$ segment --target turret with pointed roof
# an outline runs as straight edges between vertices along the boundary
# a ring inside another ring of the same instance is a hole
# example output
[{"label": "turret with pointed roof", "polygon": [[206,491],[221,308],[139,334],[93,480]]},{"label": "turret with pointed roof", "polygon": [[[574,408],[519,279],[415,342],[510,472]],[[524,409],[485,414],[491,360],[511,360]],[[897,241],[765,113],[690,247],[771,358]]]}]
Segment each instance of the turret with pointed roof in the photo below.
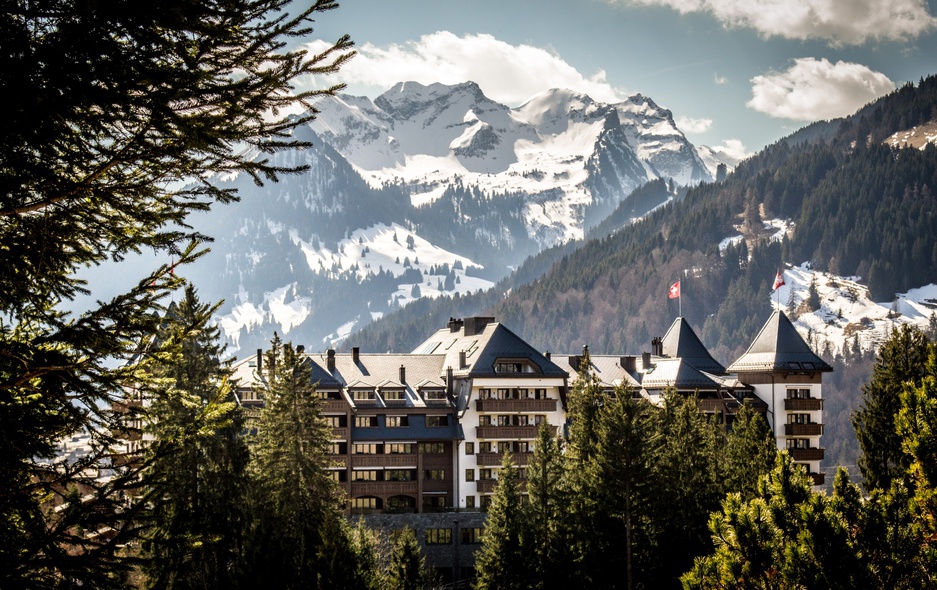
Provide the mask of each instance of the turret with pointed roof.
[{"label": "turret with pointed roof", "polygon": [[833,368],[813,352],[809,346],[798,333],[792,323],[783,312],[776,310],[760,331],[747,351],[727,369],[731,372],[789,372],[816,371],[831,372]]},{"label": "turret with pointed roof", "polygon": [[664,357],[679,358],[697,370],[716,375],[721,375],[725,373],[725,368],[713,358],[684,317],[677,317],[662,339],[662,350]]}]

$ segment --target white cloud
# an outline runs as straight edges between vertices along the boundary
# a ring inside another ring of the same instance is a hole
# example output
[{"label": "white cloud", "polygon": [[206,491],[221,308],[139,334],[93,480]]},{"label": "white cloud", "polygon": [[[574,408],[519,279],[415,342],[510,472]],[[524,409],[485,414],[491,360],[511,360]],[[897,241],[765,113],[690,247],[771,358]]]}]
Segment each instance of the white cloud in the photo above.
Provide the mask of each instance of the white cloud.
[{"label": "white cloud", "polygon": [[713,123],[712,119],[702,118],[677,117],[675,121],[678,128],[685,133],[702,133],[707,131],[711,128]]},{"label": "white cloud", "polygon": [[834,64],[825,59],[802,58],[795,60],[794,65],[784,72],[775,72],[753,78],[752,83],[753,98],[747,103],[748,107],[775,117],[803,121],[816,121],[849,115],[865,104],[893,90],[896,86],[888,77],[863,65],[839,61]]},{"label": "white cloud", "polygon": [[609,0],[610,2],[637,5],[652,5],[669,7],[683,14],[698,12],[708,13],[728,27],[741,27],[754,29],[766,37],[777,36],[792,39],[824,39],[834,45],[859,45],[871,39],[901,41],[923,35],[937,27],[937,20],[928,11],[928,0]]},{"label": "white cloud", "polygon": [[727,83],[728,82],[728,78],[724,76],[718,74],[714,74],[714,83],[718,85],[723,85]]},{"label": "white cloud", "polygon": [[[453,84],[471,81],[477,82],[488,97],[515,107],[533,95],[551,88],[566,88],[587,94],[597,101],[620,102],[627,94],[607,83],[604,69],[587,78],[556,53],[528,45],[511,45],[486,34],[457,36],[446,30],[422,36],[419,40],[382,47],[366,44],[357,48],[358,55],[343,66],[339,72],[328,76],[328,84],[342,82],[352,85],[366,85],[382,91],[401,81],[414,81],[426,84],[436,83]],[[306,45],[310,52],[322,51],[325,45],[322,41]]]},{"label": "white cloud", "polygon": [[741,140],[735,139],[726,139],[722,145],[711,146],[712,151],[720,154],[726,158],[737,163],[747,158],[752,155],[743,144]]}]

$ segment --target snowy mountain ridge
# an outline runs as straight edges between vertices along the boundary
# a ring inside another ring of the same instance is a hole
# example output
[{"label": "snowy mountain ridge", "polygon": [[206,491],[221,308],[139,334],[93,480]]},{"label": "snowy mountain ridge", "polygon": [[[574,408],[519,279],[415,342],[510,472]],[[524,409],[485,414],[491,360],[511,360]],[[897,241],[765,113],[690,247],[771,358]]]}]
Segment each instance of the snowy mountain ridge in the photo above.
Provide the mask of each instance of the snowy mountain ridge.
[{"label": "snowy mountain ridge", "polygon": [[[430,203],[455,181],[493,195],[523,193],[531,197],[524,214],[529,234],[546,246],[583,237],[585,208],[613,200],[615,205],[636,187],[655,178],[670,178],[682,185],[711,180],[712,176],[695,148],[676,127],[671,113],[639,94],[613,106],[595,101],[585,95],[558,88],[538,94],[514,110],[488,98],[473,81],[455,85],[399,83],[374,100],[344,95],[324,99],[315,105],[320,112],[310,126],[323,141],[339,151],[372,187],[401,182],[411,188],[411,202],[415,207]],[[598,175],[615,194],[593,190]]]}]

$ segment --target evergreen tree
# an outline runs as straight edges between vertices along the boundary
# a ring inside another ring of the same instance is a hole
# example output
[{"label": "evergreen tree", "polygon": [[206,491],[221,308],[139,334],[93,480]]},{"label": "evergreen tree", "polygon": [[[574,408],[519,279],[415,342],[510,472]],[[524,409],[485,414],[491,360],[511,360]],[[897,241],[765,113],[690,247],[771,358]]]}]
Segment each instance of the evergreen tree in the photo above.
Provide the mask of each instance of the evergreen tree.
[{"label": "evergreen tree", "polygon": [[657,541],[653,510],[654,481],[652,467],[654,449],[658,442],[652,419],[651,407],[646,401],[633,399],[630,389],[620,386],[602,408],[598,428],[598,439],[596,452],[589,463],[588,476],[593,483],[593,492],[598,509],[597,517],[591,524],[590,548],[592,569],[589,573],[592,586],[598,588],[635,588],[650,585],[657,560],[655,553]]},{"label": "evergreen tree", "polygon": [[853,416],[852,421],[860,447],[859,467],[868,489],[876,488],[889,489],[892,481],[904,476],[910,464],[909,457],[904,453],[896,427],[896,420],[900,406],[900,395],[906,381],[917,385],[923,376],[927,358],[928,344],[926,336],[918,330],[906,324],[892,332],[879,351],[870,382],[862,388],[862,406]]},{"label": "evergreen tree", "polygon": [[705,532],[710,513],[717,510],[724,493],[720,476],[721,436],[713,420],[703,415],[698,409],[696,396],[685,396],[674,391],[665,393],[662,411],[658,413],[658,433],[660,443],[656,449],[653,461],[656,485],[655,520],[660,528],[660,555],[664,576],[688,569],[694,557],[712,549]]},{"label": "evergreen tree", "polygon": [[520,542],[522,524],[521,493],[517,472],[510,453],[505,453],[498,474],[498,482],[489,506],[482,546],[476,553],[476,590],[518,590],[526,587],[527,579],[523,565],[525,561]]},{"label": "evergreen tree", "polygon": [[[288,135],[310,117],[269,116],[296,106],[310,108],[312,97],[333,91],[291,92],[292,82],[299,76],[334,71],[349,55],[347,37],[316,57],[284,49],[287,39],[308,33],[313,15],[337,6],[330,0],[319,0],[289,14],[286,0],[180,1],[112,4],[13,0],[4,4],[0,86],[9,89],[5,103],[8,119],[0,128],[0,244],[0,351],[0,415],[4,415],[0,452],[0,587],[21,588],[69,585],[91,587],[123,586],[123,574],[134,564],[123,549],[137,537],[141,527],[131,522],[148,502],[125,505],[122,499],[135,488],[142,461],[116,461],[114,432],[122,432],[127,413],[119,407],[127,386],[146,388],[157,347],[138,357],[141,343],[158,330],[165,295],[182,284],[168,265],[141,273],[126,292],[74,314],[62,310],[87,289],[77,270],[148,251],[175,255],[177,264],[192,262],[196,251],[185,246],[201,237],[187,230],[187,214],[236,199],[231,189],[213,182],[223,173],[245,172],[260,182],[294,170],[275,167],[266,156],[276,151],[304,145]],[[58,440],[77,435],[89,435],[91,452],[75,465],[55,459]],[[52,513],[52,503],[81,486],[83,499]],[[97,469],[112,473],[110,479],[85,476]]]},{"label": "evergreen tree", "polygon": [[143,484],[150,488],[154,506],[151,521],[152,529],[146,536],[146,570],[151,588],[204,588],[232,587],[240,556],[243,523],[244,479],[247,456],[246,445],[240,437],[242,419],[228,379],[229,371],[220,361],[219,328],[209,323],[218,306],[201,304],[192,285],[187,285],[181,304],[171,306],[157,337],[166,344],[154,369],[159,387],[151,393],[153,425],[147,430],[156,440],[149,450],[152,457]]},{"label": "evergreen tree", "polygon": [[428,573],[420,545],[413,530],[406,526],[404,528],[393,532],[391,536],[391,551],[389,564],[387,570],[387,590],[420,590],[425,587],[428,579]]},{"label": "evergreen tree", "polygon": [[758,488],[758,480],[771,471],[775,464],[776,455],[778,451],[774,436],[764,417],[753,410],[750,403],[746,401],[739,410],[726,437],[724,482],[726,490],[739,493],[744,501],[752,499]]},{"label": "evergreen tree", "polygon": [[561,481],[564,467],[561,440],[555,436],[555,428],[545,421],[540,426],[534,452],[526,467],[528,500],[524,513],[524,522],[521,539],[529,577],[529,587],[538,589],[557,588],[562,586],[567,569],[562,564],[567,558],[559,533],[564,508],[561,493]]},{"label": "evergreen tree", "polygon": [[252,448],[250,467],[251,504],[253,528],[246,554],[248,585],[272,585],[288,589],[329,587],[330,544],[333,548],[339,546],[346,531],[342,523],[340,490],[326,472],[330,431],[320,414],[309,363],[290,343],[283,344],[276,336],[264,360],[265,373],[263,382],[255,385],[265,402],[256,442]]}]

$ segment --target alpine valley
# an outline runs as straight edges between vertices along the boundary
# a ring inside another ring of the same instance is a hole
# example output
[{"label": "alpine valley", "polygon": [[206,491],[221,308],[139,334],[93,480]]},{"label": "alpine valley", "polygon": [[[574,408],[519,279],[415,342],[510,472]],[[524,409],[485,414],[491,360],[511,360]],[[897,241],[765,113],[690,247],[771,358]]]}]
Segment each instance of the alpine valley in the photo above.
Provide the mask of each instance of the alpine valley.
[{"label": "alpine valley", "polygon": [[[735,164],[709,149],[699,152],[676,127],[672,114],[639,94],[617,104],[604,104],[566,90],[550,90],[513,109],[487,98],[475,83],[422,85],[401,82],[376,99],[339,95],[318,102],[316,119],[296,132],[297,139],[311,142],[312,148],[271,156],[281,166],[306,165],[308,170],[258,187],[246,176],[221,180],[225,186],[239,190],[241,202],[195,219],[194,226],[217,240],[192,274],[215,277],[199,284],[204,296],[226,300],[219,322],[233,350],[264,347],[274,330],[289,339],[319,348],[338,342],[362,326],[417,299],[485,292],[529,257],[551,247],[578,242],[619,208],[616,219],[629,223],[675,197],[686,186],[713,181],[718,163]],[[626,198],[649,181],[658,181],[658,189]]]}]

